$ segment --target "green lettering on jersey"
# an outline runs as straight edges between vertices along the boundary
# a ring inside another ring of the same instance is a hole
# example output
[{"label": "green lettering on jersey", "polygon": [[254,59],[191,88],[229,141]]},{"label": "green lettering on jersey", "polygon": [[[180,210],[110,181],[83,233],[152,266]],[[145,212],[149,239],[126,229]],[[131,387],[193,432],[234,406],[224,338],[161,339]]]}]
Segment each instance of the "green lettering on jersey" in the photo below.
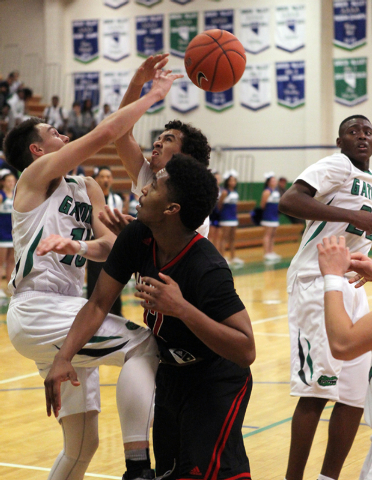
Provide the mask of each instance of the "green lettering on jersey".
[{"label": "green lettering on jersey", "polygon": [[363,182],[363,185],[362,190],[360,195],[362,196],[366,196],[364,197],[368,198],[367,191],[367,186],[366,182]]},{"label": "green lettering on jersey", "polygon": [[354,195],[359,195],[359,189],[360,183],[359,179],[355,178],[353,182],[352,188],[351,190],[351,194]]},{"label": "green lettering on jersey", "polygon": [[75,215],[76,220],[79,221],[80,221],[80,202],[75,202],[75,205],[71,212],[68,214],[71,216]]},{"label": "green lettering on jersey", "polygon": [[73,199],[69,196],[66,196],[63,200],[59,208],[59,212],[66,214],[68,214],[70,208],[72,204]]}]

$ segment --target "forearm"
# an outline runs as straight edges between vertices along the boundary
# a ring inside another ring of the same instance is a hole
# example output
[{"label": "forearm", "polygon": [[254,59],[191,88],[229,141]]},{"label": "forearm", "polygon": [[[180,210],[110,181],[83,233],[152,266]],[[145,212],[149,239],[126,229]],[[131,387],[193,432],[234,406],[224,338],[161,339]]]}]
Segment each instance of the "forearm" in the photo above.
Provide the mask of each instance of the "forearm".
[{"label": "forearm", "polygon": [[279,202],[279,212],[298,218],[309,220],[348,223],[352,223],[354,211],[324,204],[312,197],[308,195],[285,194]]},{"label": "forearm", "polygon": [[114,242],[113,239],[114,235],[105,235],[99,238],[86,242],[88,249],[87,253],[83,256],[86,258],[98,262],[105,262],[112,248]]},{"label": "forearm", "polygon": [[255,356],[255,349],[253,337],[249,337],[243,332],[220,323],[216,322],[187,301],[184,301],[182,305],[182,312],[178,316],[191,331],[209,348],[219,355],[243,367],[246,367],[253,363]]},{"label": "forearm", "polygon": [[70,362],[74,356],[94,335],[103,322],[107,313],[98,305],[90,301],[89,300],[79,312],[76,317],[63,344],[56,357],[61,357]]},{"label": "forearm", "polygon": [[140,98],[140,96],[143,86],[143,84],[135,84],[132,79],[127,89],[120,104],[119,109],[132,103],[138,99]]},{"label": "forearm", "polygon": [[345,309],[343,299],[343,293],[340,291],[331,290],[333,291],[326,292],[324,297],[325,307],[325,321],[327,334],[332,354],[335,358],[339,359],[348,360],[355,357],[350,356],[349,349],[351,345],[351,331],[353,327],[353,324]]}]

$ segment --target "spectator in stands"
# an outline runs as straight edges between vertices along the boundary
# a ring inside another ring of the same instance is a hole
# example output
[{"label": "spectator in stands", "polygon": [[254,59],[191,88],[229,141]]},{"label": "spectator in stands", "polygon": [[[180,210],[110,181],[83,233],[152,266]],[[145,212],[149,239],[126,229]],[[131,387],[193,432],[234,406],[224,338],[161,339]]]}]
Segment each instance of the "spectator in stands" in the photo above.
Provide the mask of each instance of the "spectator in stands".
[{"label": "spectator in stands", "polygon": [[239,195],[236,189],[238,181],[237,179],[238,174],[234,169],[224,173],[224,182],[223,189],[217,204],[220,211],[220,220],[219,224],[222,228],[221,254],[225,254],[226,245],[229,244],[230,256],[230,260],[226,259],[227,263],[239,267],[245,264],[243,260],[235,256],[235,241],[236,229],[238,225],[237,208],[237,203],[239,199]]},{"label": "spectator in stands", "polygon": [[51,106],[49,106],[44,109],[43,116],[46,123],[57,129],[60,133],[64,133],[66,129],[68,115],[65,111],[62,106],[59,106],[59,97],[56,95],[54,95],[51,100]]},{"label": "spectator in stands", "polygon": [[[220,211],[218,205],[218,200],[210,216],[210,224],[208,238],[214,245],[217,249],[222,256],[223,254],[221,247],[222,229],[219,224],[220,220]],[[219,190],[218,199],[220,198],[222,191],[220,186],[221,182],[221,176],[219,172],[215,170],[211,172],[214,174]]]},{"label": "spectator in stands", "polygon": [[[108,166],[100,166],[93,176],[101,188],[105,197],[105,201],[111,210],[117,208],[122,214],[123,210],[123,200],[119,195],[112,192],[111,189],[113,182],[113,176],[111,170]],[[87,298],[90,298],[92,294],[99,275],[105,262],[97,262],[87,259]],[[121,309],[121,299],[119,294],[111,308],[110,313],[117,315],[122,316]]]},{"label": "spectator in stands", "polygon": [[0,82],[0,112],[9,95],[9,84],[6,82],[8,81],[4,81]]},{"label": "spectator in stands", "polygon": [[112,112],[110,105],[107,103],[105,103],[102,108],[98,114],[96,118],[97,122],[97,124],[99,123],[111,114]]},{"label": "spectator in stands", "polygon": [[[12,210],[14,193],[14,189],[16,182],[16,178],[10,170],[5,169],[0,172],[0,177],[2,184],[0,191],[0,268],[5,271],[6,284],[8,284],[15,265],[12,232],[11,212]],[[0,298],[3,297],[10,296],[8,290],[0,289]]]},{"label": "spectator in stands", "polygon": [[13,80],[12,84],[10,86],[10,94],[17,92],[17,90],[23,86],[22,82],[20,80],[20,72],[17,70],[15,70],[12,72],[11,73]]},{"label": "spectator in stands", "polygon": [[70,138],[70,141],[74,140],[80,137],[90,131],[83,126],[83,116],[81,110],[81,104],[77,101],[73,101],[72,108],[68,114],[67,125],[67,133]]},{"label": "spectator in stands", "polygon": [[84,100],[81,112],[82,112],[83,122],[83,128],[86,133],[92,130],[93,130],[96,125],[96,120],[95,122],[94,114],[92,108],[92,103],[91,99],[88,98]]},{"label": "spectator in stands", "polygon": [[14,115],[9,104],[5,103],[1,109],[0,114],[0,130],[4,137],[8,131],[12,129],[15,125],[15,120]]},{"label": "spectator in stands", "polygon": [[23,121],[25,114],[25,107],[26,95],[30,95],[30,90],[21,87],[8,98],[7,102],[10,106],[15,120],[16,125]]},{"label": "spectator in stands", "polygon": [[273,251],[274,247],[274,242],[276,229],[279,225],[279,215],[278,206],[280,198],[280,194],[277,188],[277,180],[273,171],[264,175],[266,179],[261,198],[260,206],[263,210],[261,224],[264,228],[263,246],[264,250],[264,259],[270,261],[276,261],[281,259],[281,256],[277,254]]}]

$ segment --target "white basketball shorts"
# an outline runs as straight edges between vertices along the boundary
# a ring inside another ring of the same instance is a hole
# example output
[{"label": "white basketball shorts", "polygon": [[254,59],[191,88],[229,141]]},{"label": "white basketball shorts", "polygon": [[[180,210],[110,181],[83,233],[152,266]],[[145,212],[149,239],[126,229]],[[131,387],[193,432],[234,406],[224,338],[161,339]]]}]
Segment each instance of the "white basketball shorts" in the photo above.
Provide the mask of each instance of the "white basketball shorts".
[{"label": "white basketball shorts", "polygon": [[[351,361],[341,361],[334,358],[331,353],[325,328],[324,311],[324,285],[323,276],[295,280],[292,291],[289,296],[288,307],[288,312],[291,348],[291,395],[303,397],[319,397],[346,404],[351,406],[363,408],[368,384],[368,375],[371,363],[371,353],[369,352]],[[354,323],[360,318],[369,312],[368,302],[363,288],[356,289],[345,277],[344,282],[343,293],[345,309]]]}]

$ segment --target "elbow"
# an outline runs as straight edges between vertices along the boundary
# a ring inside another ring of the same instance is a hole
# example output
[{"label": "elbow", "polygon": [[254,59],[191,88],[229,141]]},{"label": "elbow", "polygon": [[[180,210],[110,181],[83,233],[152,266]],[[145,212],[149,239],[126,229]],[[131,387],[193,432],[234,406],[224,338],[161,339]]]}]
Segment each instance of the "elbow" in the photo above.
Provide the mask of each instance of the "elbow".
[{"label": "elbow", "polygon": [[254,362],[256,358],[256,352],[255,347],[253,347],[244,352],[241,358],[239,358],[239,361],[235,362],[242,368],[247,368],[254,363]]},{"label": "elbow", "polygon": [[278,206],[278,208],[280,212],[285,214],[289,213],[289,207],[290,209],[289,203],[286,198],[285,195],[283,195],[280,200]]},{"label": "elbow", "polygon": [[330,349],[333,357],[338,360],[351,360],[355,357],[350,354],[349,348],[345,345],[335,342],[330,343]]}]

